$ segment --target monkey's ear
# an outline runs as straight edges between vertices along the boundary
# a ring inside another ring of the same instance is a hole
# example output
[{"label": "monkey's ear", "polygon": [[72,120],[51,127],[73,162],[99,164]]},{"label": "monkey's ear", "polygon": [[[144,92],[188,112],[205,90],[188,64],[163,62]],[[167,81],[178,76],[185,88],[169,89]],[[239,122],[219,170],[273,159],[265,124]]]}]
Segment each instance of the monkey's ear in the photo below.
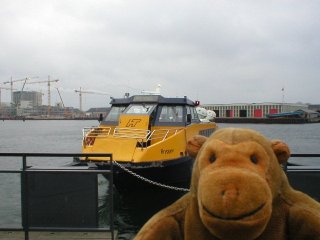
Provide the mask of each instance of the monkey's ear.
[{"label": "monkey's ear", "polygon": [[282,164],[286,163],[288,160],[290,156],[290,150],[287,144],[280,140],[272,140],[271,143],[272,148],[277,158],[279,163]]},{"label": "monkey's ear", "polygon": [[187,142],[187,147],[186,149],[188,154],[192,157],[196,157],[196,156],[204,142],[209,138],[206,137],[201,135],[197,135],[193,137]]}]

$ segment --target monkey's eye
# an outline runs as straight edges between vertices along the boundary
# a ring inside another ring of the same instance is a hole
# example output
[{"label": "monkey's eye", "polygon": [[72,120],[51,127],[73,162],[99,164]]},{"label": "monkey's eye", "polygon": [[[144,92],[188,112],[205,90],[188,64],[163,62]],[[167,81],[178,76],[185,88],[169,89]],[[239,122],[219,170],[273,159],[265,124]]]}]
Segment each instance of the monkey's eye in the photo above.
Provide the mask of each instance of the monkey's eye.
[{"label": "monkey's eye", "polygon": [[257,164],[258,163],[258,159],[256,155],[254,155],[254,154],[250,156],[250,159],[253,164]]},{"label": "monkey's eye", "polygon": [[209,159],[210,163],[212,163],[216,161],[216,155],[214,154],[212,154]]}]

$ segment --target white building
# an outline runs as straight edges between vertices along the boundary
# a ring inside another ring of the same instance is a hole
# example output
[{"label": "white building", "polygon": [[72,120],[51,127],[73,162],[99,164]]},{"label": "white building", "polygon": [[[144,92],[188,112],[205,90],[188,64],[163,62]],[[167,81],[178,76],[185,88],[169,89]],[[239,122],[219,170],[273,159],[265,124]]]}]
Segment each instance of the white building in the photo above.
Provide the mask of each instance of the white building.
[{"label": "white building", "polygon": [[241,117],[246,118],[266,118],[268,114],[273,114],[278,113],[289,112],[304,109],[308,109],[308,104],[280,103],[235,103],[233,104],[202,104],[201,106],[208,110],[212,110],[216,113],[216,117],[224,117],[237,118]]}]

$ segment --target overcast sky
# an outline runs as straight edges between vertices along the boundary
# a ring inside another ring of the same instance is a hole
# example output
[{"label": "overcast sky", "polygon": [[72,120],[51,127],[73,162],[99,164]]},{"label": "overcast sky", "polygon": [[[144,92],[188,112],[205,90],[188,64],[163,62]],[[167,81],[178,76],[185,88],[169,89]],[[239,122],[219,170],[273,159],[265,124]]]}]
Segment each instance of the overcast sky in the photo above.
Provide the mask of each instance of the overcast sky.
[{"label": "overcast sky", "polygon": [[[320,49],[320,0],[260,0],[225,1],[221,0],[160,0],[55,0],[0,0],[0,82],[2,87],[11,87],[2,83],[9,80],[35,76],[40,76],[33,81],[46,81],[49,74],[52,79],[59,79],[60,83],[52,85],[60,88],[65,105],[79,107],[79,97],[73,89],[80,89],[108,93],[114,97],[122,97],[124,93],[139,94],[143,90],[154,90],[159,83],[162,87],[161,94],[168,97],[183,96],[206,103],[225,103],[282,102],[283,94],[285,102],[319,103]],[[84,94],[83,99],[84,110],[93,107],[108,106],[110,95]],[[27,84],[24,90],[35,90],[44,92],[43,104],[47,104],[47,84]],[[3,102],[10,102],[10,91],[1,90]],[[56,89],[52,88],[52,105],[59,101]],[[21,82],[13,86],[18,89],[22,88]]]}]

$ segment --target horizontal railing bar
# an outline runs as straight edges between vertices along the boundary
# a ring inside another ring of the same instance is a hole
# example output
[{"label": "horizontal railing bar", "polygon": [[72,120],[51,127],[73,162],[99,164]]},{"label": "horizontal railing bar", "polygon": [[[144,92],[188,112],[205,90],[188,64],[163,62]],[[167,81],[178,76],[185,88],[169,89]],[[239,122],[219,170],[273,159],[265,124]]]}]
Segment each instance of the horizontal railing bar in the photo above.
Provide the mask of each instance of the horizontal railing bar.
[{"label": "horizontal railing bar", "polygon": [[289,156],[294,157],[320,157],[320,154],[292,154]]},{"label": "horizontal railing bar", "polygon": [[15,231],[19,231],[23,232],[25,230],[21,227],[22,228],[16,228],[18,227],[13,228],[7,227],[9,228],[0,228],[0,232],[8,232]]},{"label": "horizontal railing bar", "polygon": [[299,172],[304,173],[311,172],[315,173],[315,172],[319,173],[318,172],[320,173],[320,169],[319,168],[317,169],[287,169],[286,173],[287,172]]},{"label": "horizontal railing bar", "polygon": [[36,157],[76,157],[107,157],[111,158],[112,156],[112,154],[108,153],[0,153],[0,156],[17,156]]},{"label": "horizontal railing bar", "polygon": [[[46,227],[48,228],[42,227],[30,227],[28,228],[29,232],[33,231],[46,232],[51,232],[49,231],[58,232],[98,232],[102,232],[109,231],[112,229],[108,228],[60,228],[54,227],[56,228],[50,227]],[[21,231],[22,233],[24,230],[22,227],[20,228],[0,228],[0,232]]]},{"label": "horizontal railing bar", "polygon": [[75,170],[69,169],[50,169],[28,169],[24,171],[30,173],[36,172],[49,173],[95,173],[99,174],[110,173],[112,172],[109,170],[97,170],[89,169],[85,170],[73,169]]},{"label": "horizontal railing bar", "polygon": [[[52,173],[90,173],[103,174],[108,173],[106,174],[111,174],[111,171],[109,170],[96,170],[90,169],[84,170],[80,170],[74,169],[76,170],[62,169],[54,169],[50,170],[46,169],[28,169],[24,172],[34,173],[33,172]],[[314,165],[306,166],[300,165],[298,166],[287,166],[287,171],[320,171],[320,167],[318,166],[312,166]],[[24,170],[0,170],[0,173],[22,173],[23,171]]]},{"label": "horizontal railing bar", "polygon": [[67,232],[65,231],[72,232],[104,232],[112,230],[109,228],[68,228],[50,227],[30,227],[28,228],[29,232],[32,231],[51,232],[49,231],[58,232]]},{"label": "horizontal railing bar", "polygon": [[[40,157],[45,156],[49,157],[53,156],[60,157],[88,157],[92,156],[97,157],[110,157],[113,155],[109,153],[0,153],[0,156],[19,156],[36,157]],[[294,153],[289,156],[291,157],[320,157],[320,154],[298,154]]]},{"label": "horizontal railing bar", "polygon": [[320,166],[308,165],[309,166],[303,165],[297,165],[295,166],[287,166],[287,171],[289,172],[293,172],[297,171],[301,172],[301,171],[305,172],[309,172],[313,171],[312,172],[316,171],[316,172],[320,171]]},{"label": "horizontal railing bar", "polygon": [[24,171],[22,170],[0,170],[0,173],[21,173]]}]

